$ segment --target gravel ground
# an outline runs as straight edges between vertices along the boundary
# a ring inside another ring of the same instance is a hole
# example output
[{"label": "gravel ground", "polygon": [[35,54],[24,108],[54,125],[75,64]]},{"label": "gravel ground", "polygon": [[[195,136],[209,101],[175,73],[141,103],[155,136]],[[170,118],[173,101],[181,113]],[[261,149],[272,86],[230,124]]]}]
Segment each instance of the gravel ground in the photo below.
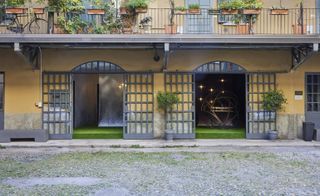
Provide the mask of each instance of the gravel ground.
[{"label": "gravel ground", "polygon": [[41,149],[0,149],[0,195],[113,195],[117,196],[126,195],[237,195],[320,195],[320,148],[281,148],[185,148],[151,149],[94,149],[90,148],[72,149],[59,148]]}]

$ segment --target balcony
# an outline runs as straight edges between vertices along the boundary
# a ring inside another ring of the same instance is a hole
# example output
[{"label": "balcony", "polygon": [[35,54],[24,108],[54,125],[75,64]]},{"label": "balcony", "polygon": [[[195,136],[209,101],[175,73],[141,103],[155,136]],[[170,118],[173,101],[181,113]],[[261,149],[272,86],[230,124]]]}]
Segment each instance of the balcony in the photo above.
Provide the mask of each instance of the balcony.
[{"label": "balcony", "polygon": [[[308,35],[319,35],[320,25],[320,9],[311,8],[295,9],[290,9],[285,13],[274,13],[269,9],[262,9],[260,13],[256,14],[242,14],[234,15],[228,14],[224,15],[218,10],[201,9],[199,13],[174,13],[171,23],[169,17],[172,10],[168,8],[149,8],[146,13],[137,13],[134,18],[129,18],[116,10],[111,20],[106,18],[107,12],[103,15],[98,13],[91,13],[87,10],[79,15],[77,27],[73,29],[72,24],[74,17],[72,13],[66,15],[64,23],[69,25],[63,27],[58,25],[59,21],[57,14],[49,12],[45,9],[37,9],[27,8],[19,13],[11,12],[2,8],[2,16],[0,12],[0,34],[4,35],[13,34],[17,35],[24,34],[117,34],[126,35],[130,34],[139,35],[145,35],[149,34],[154,35],[180,35],[187,34],[192,36],[192,34],[217,36],[222,35],[235,35],[242,36],[246,35],[250,36],[259,35],[277,36]],[[140,24],[144,19],[146,23],[144,25]]]}]

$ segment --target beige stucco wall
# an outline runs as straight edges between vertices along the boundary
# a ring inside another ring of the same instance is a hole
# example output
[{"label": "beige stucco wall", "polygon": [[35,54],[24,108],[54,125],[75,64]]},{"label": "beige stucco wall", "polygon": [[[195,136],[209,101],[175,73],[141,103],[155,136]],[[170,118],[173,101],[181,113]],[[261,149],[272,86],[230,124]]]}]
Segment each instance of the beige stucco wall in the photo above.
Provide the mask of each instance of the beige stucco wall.
[{"label": "beige stucco wall", "polygon": [[[291,54],[289,50],[260,50],[196,50],[198,51],[184,50],[174,51],[170,54],[169,71],[191,71],[200,65],[212,61],[229,61],[241,65],[250,72],[273,71],[282,72],[277,74],[277,88],[283,90],[288,100],[287,104],[284,111],[280,113],[278,124],[283,138],[294,138],[301,135],[301,125],[304,118],[304,100],[294,100],[294,91],[304,91],[304,77],[305,72],[320,72],[319,61],[320,63],[320,55],[317,54],[303,64],[298,70],[291,72],[287,72],[291,64]],[[34,105],[41,100],[40,91],[40,78],[39,71],[32,70],[31,66],[26,64],[21,56],[14,53],[12,49],[0,49],[1,62],[0,63],[0,71],[5,71],[5,129],[33,129],[41,127],[41,109]],[[45,49],[43,52],[43,67],[44,71],[69,71],[76,66],[85,62],[95,60],[105,60],[119,65],[127,71],[151,71],[156,72],[155,77],[155,94],[159,91],[164,91],[163,73],[160,72],[163,61],[156,62],[153,60],[154,50],[81,50]],[[155,136],[160,136],[163,132],[163,117],[161,113],[155,112]]]}]

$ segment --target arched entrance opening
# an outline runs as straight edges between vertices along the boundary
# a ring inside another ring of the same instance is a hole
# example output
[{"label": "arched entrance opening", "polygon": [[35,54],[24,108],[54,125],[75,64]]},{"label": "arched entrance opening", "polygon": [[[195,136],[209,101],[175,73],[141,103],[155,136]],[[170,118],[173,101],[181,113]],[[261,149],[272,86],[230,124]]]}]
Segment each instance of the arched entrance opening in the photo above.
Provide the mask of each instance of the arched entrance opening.
[{"label": "arched entrance opening", "polygon": [[110,139],[123,138],[122,134],[124,125],[123,116],[124,77],[125,71],[118,65],[104,61],[90,61],[77,66],[71,71],[72,76],[73,108],[73,139]]},{"label": "arched entrance opening", "polygon": [[214,61],[201,65],[194,70],[195,76],[195,117],[196,137],[204,139],[216,139],[223,138],[228,139],[245,138],[246,134],[246,70],[242,67],[234,63],[223,61]]}]

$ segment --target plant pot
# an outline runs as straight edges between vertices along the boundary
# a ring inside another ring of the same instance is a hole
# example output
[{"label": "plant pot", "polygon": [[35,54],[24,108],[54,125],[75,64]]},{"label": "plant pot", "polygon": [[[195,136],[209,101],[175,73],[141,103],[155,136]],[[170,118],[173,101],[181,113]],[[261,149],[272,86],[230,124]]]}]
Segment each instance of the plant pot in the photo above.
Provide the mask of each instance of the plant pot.
[{"label": "plant pot", "polygon": [[176,34],[177,32],[177,25],[173,24],[175,25],[165,25],[165,33],[168,34]]},{"label": "plant pot", "polygon": [[120,7],[119,10],[119,14],[122,15],[128,15],[129,14],[129,10],[125,7]]},{"label": "plant pot", "polygon": [[247,24],[238,24],[236,28],[236,33],[238,34],[242,34],[240,35],[245,34],[249,34],[249,25]]},{"label": "plant pot", "polygon": [[304,122],[303,125],[303,140],[306,141],[312,141],[313,139],[315,127],[315,124],[311,122]]},{"label": "plant pot", "polygon": [[200,14],[200,9],[189,9],[188,12],[190,14]]},{"label": "plant pot", "polygon": [[149,8],[136,8],[135,11],[137,13],[147,13],[148,9]]},{"label": "plant pot", "polygon": [[187,14],[187,10],[184,11],[180,10],[175,10],[174,13],[176,15],[186,15]]},{"label": "plant pot", "polygon": [[277,140],[278,138],[278,132],[276,131],[270,131],[272,130],[268,131],[267,136],[269,141],[270,140]]},{"label": "plant pot", "polygon": [[143,25],[144,33],[146,34],[150,34],[151,33],[152,25],[148,25],[150,24],[147,25]]},{"label": "plant pot", "polygon": [[226,9],[222,9],[221,12],[222,15],[234,15],[239,14],[239,10],[233,9],[228,10]]},{"label": "plant pot", "polygon": [[6,14],[23,14],[27,12],[27,8],[6,8],[5,11]]},{"label": "plant pot", "polygon": [[33,13],[38,14],[44,14],[44,8],[32,8]]},{"label": "plant pot", "polygon": [[126,34],[132,34],[133,33],[133,29],[130,27],[124,27],[123,29],[123,33]]},{"label": "plant pot", "polygon": [[242,12],[242,14],[247,15],[259,15],[261,13],[261,9],[244,9]]},{"label": "plant pot", "polygon": [[54,34],[64,34],[64,31],[59,25],[55,24],[54,27]]},{"label": "plant pot", "polygon": [[295,34],[306,34],[307,32],[307,25],[303,25],[303,33],[302,30],[302,25],[292,25],[294,35]]},{"label": "plant pot", "polygon": [[105,10],[103,9],[88,9],[87,12],[88,15],[104,15],[105,14]]},{"label": "plant pot", "polygon": [[288,15],[289,14],[289,10],[287,9],[271,9],[271,15]]},{"label": "plant pot", "polygon": [[174,138],[174,131],[172,130],[166,130],[165,133],[165,140],[168,141],[172,141]]}]

